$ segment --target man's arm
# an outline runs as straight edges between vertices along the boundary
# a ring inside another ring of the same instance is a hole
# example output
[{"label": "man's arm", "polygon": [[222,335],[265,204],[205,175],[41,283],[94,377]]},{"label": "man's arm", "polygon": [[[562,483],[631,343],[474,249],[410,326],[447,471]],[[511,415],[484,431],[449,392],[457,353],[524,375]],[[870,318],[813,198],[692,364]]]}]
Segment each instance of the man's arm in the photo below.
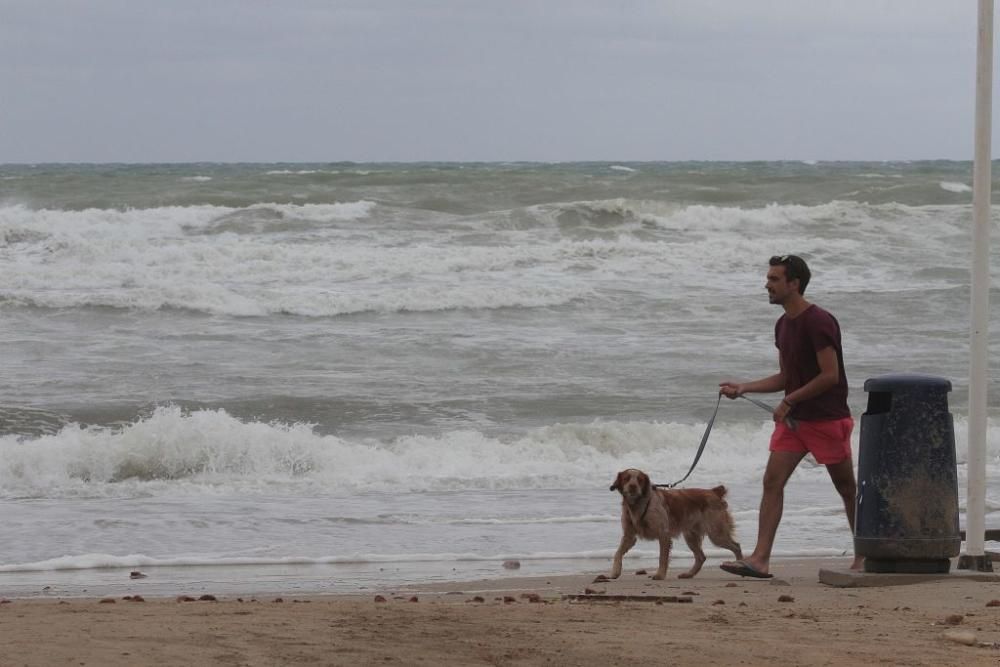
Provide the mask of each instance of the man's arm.
[{"label": "man's arm", "polygon": [[839,381],[839,366],[835,348],[831,346],[818,351],[816,355],[820,371],[818,375],[798,389],[784,398],[794,406],[797,403],[817,397],[837,385]]},{"label": "man's arm", "polygon": [[744,383],[738,383],[731,381],[727,381],[720,383],[720,392],[732,400],[743,394],[748,393],[771,393],[783,390],[785,385],[784,373],[780,372],[771,376],[757,380]]},{"label": "man's arm", "polygon": [[807,383],[784,398],[775,410],[775,418],[780,421],[785,419],[794,406],[798,403],[818,396],[837,385],[839,381],[839,366],[835,347],[829,346],[817,352],[817,360],[820,370],[819,374]]}]

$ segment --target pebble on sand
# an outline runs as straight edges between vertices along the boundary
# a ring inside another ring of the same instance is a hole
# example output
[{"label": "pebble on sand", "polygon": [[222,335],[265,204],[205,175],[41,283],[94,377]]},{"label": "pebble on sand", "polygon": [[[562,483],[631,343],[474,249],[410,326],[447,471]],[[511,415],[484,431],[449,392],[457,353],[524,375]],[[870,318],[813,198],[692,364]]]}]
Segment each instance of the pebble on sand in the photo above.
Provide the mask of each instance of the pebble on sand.
[{"label": "pebble on sand", "polygon": [[943,636],[946,640],[965,645],[972,646],[977,644],[977,638],[974,632],[953,630],[945,632]]},{"label": "pebble on sand", "polygon": [[503,562],[503,567],[506,569],[518,569],[522,566],[518,560],[507,560]]}]

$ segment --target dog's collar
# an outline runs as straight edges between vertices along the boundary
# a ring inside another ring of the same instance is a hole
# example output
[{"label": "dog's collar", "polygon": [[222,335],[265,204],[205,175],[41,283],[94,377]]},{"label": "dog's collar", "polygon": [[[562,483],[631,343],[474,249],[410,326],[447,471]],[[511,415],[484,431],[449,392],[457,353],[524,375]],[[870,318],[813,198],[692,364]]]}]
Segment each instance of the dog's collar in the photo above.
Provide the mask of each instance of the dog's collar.
[{"label": "dog's collar", "polygon": [[[641,524],[648,510],[651,503],[653,492],[651,489],[650,491],[646,493],[646,502],[644,507],[639,517],[635,521],[636,525]],[[631,506],[629,506],[630,511],[633,515],[632,510]]]}]

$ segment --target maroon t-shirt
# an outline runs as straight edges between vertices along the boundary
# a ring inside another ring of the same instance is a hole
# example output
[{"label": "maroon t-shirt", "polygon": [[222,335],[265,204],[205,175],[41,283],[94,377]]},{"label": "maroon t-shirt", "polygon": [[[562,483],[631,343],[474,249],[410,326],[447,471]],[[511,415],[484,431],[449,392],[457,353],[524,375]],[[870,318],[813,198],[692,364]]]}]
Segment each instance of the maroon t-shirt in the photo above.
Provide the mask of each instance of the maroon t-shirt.
[{"label": "maroon t-shirt", "polygon": [[847,402],[848,386],[844,367],[840,327],[834,316],[812,303],[808,308],[793,319],[784,314],[775,324],[775,340],[785,378],[785,391],[786,395],[805,385],[820,373],[817,357],[817,352],[832,346],[836,352],[839,374],[838,384],[817,397],[799,402],[795,405],[790,414],[793,418],[805,421],[832,420],[851,416]]}]

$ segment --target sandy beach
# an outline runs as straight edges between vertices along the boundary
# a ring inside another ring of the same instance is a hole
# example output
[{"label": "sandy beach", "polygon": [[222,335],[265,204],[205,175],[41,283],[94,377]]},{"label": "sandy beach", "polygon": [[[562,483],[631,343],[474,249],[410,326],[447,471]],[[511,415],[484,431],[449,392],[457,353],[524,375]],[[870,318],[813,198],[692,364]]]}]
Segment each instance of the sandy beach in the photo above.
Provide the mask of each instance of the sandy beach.
[{"label": "sandy beach", "polygon": [[855,665],[869,663],[907,665],[997,665],[1000,659],[1000,586],[952,576],[945,580],[884,587],[835,588],[818,582],[819,568],[843,568],[841,560],[802,559],[777,563],[773,580],[747,580],[725,574],[711,560],[696,579],[655,581],[631,568],[618,581],[594,582],[598,572],[569,576],[537,578],[510,577],[340,596],[222,596],[203,601],[178,590],[177,596],[140,599],[13,599],[0,604],[0,665],[372,665],[376,664],[511,665],[570,665],[681,664]]}]

